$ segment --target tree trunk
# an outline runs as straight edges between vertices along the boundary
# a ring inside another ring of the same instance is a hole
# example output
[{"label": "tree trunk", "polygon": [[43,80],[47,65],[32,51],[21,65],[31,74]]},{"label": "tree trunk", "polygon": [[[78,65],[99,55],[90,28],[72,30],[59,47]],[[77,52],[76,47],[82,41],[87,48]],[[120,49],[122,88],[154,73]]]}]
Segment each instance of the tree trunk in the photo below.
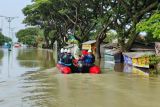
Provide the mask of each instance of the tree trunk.
[{"label": "tree trunk", "polygon": [[125,39],[124,38],[120,38],[119,40],[118,38],[118,43],[121,51],[124,52],[126,51]]},{"label": "tree trunk", "polygon": [[124,52],[126,51],[125,41],[126,39],[125,40],[125,35],[123,30],[123,26],[122,29],[120,26],[118,29],[118,33],[117,31],[118,35],[118,44],[119,46],[121,51]]},{"label": "tree trunk", "polygon": [[136,31],[136,27],[137,21],[133,21],[133,27],[130,33],[130,37],[127,43],[126,44],[127,47],[126,48],[127,52],[128,51],[131,49],[134,42],[137,36]]},{"label": "tree trunk", "polygon": [[99,59],[101,58],[100,48],[101,40],[98,38],[97,37],[96,44],[96,58]]},{"label": "tree trunk", "polygon": [[108,29],[106,28],[108,27],[110,23],[108,23],[108,25],[103,28],[98,35],[96,39],[96,56],[97,60],[99,58],[101,58],[100,46],[103,41],[106,37],[106,34],[104,33],[106,33]]},{"label": "tree trunk", "polygon": [[53,40],[52,39],[50,48],[53,49],[53,47],[55,40]]},{"label": "tree trunk", "polygon": [[49,46],[49,41],[48,37],[49,31],[45,30],[44,33],[45,40],[46,44],[45,48],[48,48]]},{"label": "tree trunk", "polygon": [[134,42],[137,36],[136,33],[131,33],[132,36],[131,37],[127,43],[126,46],[127,46],[126,49],[128,51],[131,49]]}]

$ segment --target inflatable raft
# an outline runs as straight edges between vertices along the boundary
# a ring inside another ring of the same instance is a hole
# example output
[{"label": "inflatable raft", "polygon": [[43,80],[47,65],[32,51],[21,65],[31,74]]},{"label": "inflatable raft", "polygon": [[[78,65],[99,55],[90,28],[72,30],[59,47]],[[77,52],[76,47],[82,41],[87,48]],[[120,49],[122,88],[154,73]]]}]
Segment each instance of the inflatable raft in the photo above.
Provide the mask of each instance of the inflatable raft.
[{"label": "inflatable raft", "polygon": [[[61,73],[65,74],[76,73],[86,73],[95,74],[99,74],[100,72],[100,68],[99,67],[95,65],[90,67],[89,69],[88,67],[88,71],[82,72],[77,71],[73,71],[70,67],[66,66],[63,65],[58,63],[57,66],[57,67]],[[76,70],[79,70],[77,69],[76,68],[75,66],[75,69]]]}]

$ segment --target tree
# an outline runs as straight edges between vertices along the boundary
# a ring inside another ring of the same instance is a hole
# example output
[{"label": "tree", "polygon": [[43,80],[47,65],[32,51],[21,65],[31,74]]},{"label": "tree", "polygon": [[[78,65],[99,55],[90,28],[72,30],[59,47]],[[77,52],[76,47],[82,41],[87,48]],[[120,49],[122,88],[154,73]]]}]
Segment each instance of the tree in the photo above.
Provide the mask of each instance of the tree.
[{"label": "tree", "polygon": [[23,29],[17,32],[17,35],[16,33],[19,42],[23,42],[21,43],[26,44],[32,46],[37,46],[39,41],[37,41],[39,36],[39,39],[41,37],[42,39],[42,35],[39,34],[40,30],[39,28],[35,27],[31,27],[29,28]]},{"label": "tree", "polygon": [[4,45],[4,43],[7,43],[12,41],[11,38],[10,38],[6,36],[4,36],[0,31],[0,46]]},{"label": "tree", "polygon": [[131,47],[134,41],[137,36],[136,29],[136,24],[147,17],[151,14],[156,10],[158,5],[158,1],[156,0],[110,0],[111,4],[112,11],[113,13],[116,17],[116,21],[113,22],[114,28],[117,32],[118,36],[118,41],[122,51],[128,51]]},{"label": "tree", "polygon": [[55,40],[58,40],[59,45],[64,45],[67,39],[68,34],[70,30],[70,32],[80,44],[85,41],[89,40],[93,33],[97,42],[97,56],[100,57],[100,45],[106,37],[106,32],[110,30],[110,29],[114,29],[117,33],[117,37],[119,45],[122,51],[129,51],[137,35],[136,28],[136,24],[142,20],[149,17],[157,8],[158,4],[158,0],[33,0],[33,4],[26,6],[23,10],[23,12],[26,17],[24,21],[27,25],[38,26],[44,31],[44,36],[47,46],[48,47],[52,47]]},{"label": "tree", "polygon": [[137,24],[137,32],[143,32],[143,31],[148,33],[150,37],[151,35],[153,38],[160,39],[160,13],[158,12],[155,13],[148,19],[143,20]]}]

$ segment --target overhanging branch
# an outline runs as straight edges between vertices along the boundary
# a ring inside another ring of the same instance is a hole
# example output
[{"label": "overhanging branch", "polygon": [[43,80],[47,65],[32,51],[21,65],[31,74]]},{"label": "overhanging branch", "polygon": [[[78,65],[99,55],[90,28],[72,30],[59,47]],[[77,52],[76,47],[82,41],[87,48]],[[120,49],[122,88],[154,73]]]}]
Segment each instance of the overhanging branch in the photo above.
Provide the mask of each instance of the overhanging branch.
[{"label": "overhanging branch", "polygon": [[141,17],[142,15],[151,10],[158,5],[158,1],[157,1],[153,3],[148,6],[144,9],[142,10],[138,13],[138,17],[137,18]]}]

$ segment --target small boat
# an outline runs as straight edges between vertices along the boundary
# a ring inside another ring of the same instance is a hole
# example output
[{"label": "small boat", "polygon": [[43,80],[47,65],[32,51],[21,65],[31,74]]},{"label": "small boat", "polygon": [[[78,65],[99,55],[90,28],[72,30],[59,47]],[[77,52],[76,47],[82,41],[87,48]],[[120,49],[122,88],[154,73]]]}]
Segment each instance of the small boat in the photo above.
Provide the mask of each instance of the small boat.
[{"label": "small boat", "polygon": [[[73,70],[70,68],[70,67],[62,65],[63,64],[58,63],[57,66],[57,67],[60,71],[60,72],[64,74],[77,73],[87,73],[87,72],[71,71]],[[100,68],[98,66],[94,65],[90,67],[88,73],[92,74],[100,74]],[[76,67],[75,68],[77,71]]]},{"label": "small boat", "polygon": [[66,74],[70,74],[71,72],[71,68],[67,66],[65,66],[61,64],[57,63],[57,67],[60,71],[61,73]]},{"label": "small boat", "polygon": [[95,65],[89,68],[89,73],[92,74],[100,74],[100,67]]}]

